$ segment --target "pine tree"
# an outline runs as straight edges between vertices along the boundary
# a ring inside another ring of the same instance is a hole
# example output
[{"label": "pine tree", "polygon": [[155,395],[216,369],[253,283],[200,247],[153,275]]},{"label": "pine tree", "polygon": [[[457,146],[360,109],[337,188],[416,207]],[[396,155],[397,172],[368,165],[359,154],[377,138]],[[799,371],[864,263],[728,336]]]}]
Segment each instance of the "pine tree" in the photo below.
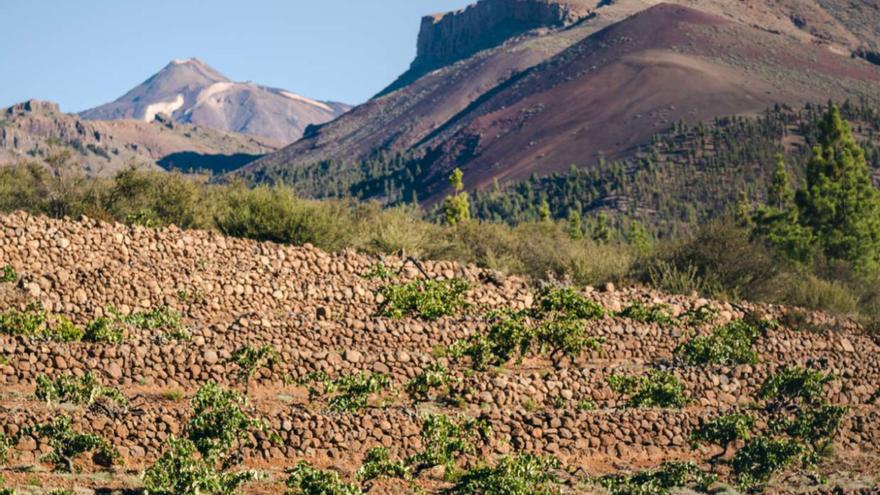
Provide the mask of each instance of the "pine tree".
[{"label": "pine tree", "polygon": [[583,229],[581,215],[576,209],[572,209],[569,213],[566,232],[572,240],[578,240],[583,238]]},{"label": "pine tree", "polygon": [[469,198],[467,192],[464,192],[463,173],[459,168],[456,168],[449,177],[449,182],[455,193],[446,197],[442,207],[446,221],[450,225],[455,225],[466,221],[470,219],[470,213]]},{"label": "pine tree", "polygon": [[592,229],[592,239],[597,242],[602,243],[609,243],[612,238],[612,230],[608,216],[604,213],[599,213],[597,216]]},{"label": "pine tree", "polygon": [[752,228],[753,236],[761,239],[781,253],[788,259],[807,266],[811,265],[815,256],[815,238],[811,229],[801,224],[799,220],[799,213],[794,203],[795,193],[790,183],[783,156],[777,154],[777,163],[771,183],[768,190],[768,204],[757,209],[751,217],[748,223]]},{"label": "pine tree", "polygon": [[807,165],[806,185],[798,194],[797,201],[800,213],[800,221],[813,230],[824,254],[830,258],[845,260],[853,263],[860,271],[874,271],[880,267],[880,198],[872,182],[864,151],[858,144],[852,134],[849,124],[844,121],[837,107],[832,105],[820,126],[820,133],[817,145],[813,149],[813,155]]},{"label": "pine tree", "polygon": [[542,199],[541,205],[539,207],[539,216],[542,221],[546,222],[550,220],[552,215],[549,204],[546,199]]}]

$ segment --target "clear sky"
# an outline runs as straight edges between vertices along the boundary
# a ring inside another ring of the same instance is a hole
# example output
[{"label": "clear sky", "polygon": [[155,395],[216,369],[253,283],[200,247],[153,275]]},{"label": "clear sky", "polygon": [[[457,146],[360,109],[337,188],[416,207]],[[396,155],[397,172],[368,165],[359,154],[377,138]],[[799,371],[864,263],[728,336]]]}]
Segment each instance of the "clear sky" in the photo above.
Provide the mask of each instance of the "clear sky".
[{"label": "clear sky", "polygon": [[4,43],[0,53],[0,108],[31,98],[57,101],[65,112],[77,112],[115,99],[165,66],[170,60],[198,57],[234,81],[251,81],[293,91],[312,98],[358,103],[368,99],[406,70],[414,56],[421,15],[461,8],[474,0],[0,0],[0,14]]}]

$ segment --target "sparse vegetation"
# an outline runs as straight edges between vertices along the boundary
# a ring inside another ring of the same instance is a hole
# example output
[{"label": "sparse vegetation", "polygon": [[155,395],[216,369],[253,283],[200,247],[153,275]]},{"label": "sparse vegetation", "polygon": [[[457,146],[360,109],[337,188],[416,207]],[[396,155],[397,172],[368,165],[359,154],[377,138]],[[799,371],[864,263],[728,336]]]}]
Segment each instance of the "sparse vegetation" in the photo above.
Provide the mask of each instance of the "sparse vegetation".
[{"label": "sparse vegetation", "polygon": [[18,279],[18,275],[14,268],[10,265],[4,265],[0,271],[0,283],[13,283]]},{"label": "sparse vegetation", "polygon": [[655,323],[663,325],[671,325],[677,322],[671,313],[671,308],[667,305],[647,305],[637,302],[628,306],[616,314],[617,316],[630,319],[644,323]]},{"label": "sparse vegetation", "polygon": [[99,383],[93,373],[88,372],[80,378],[74,375],[64,375],[51,379],[45,375],[37,376],[35,396],[38,400],[44,401],[48,404],[70,403],[71,404],[89,406],[100,400],[106,400],[119,406],[125,406],[129,403],[127,399],[117,388],[104,386]]},{"label": "sparse vegetation", "polygon": [[261,369],[273,369],[275,365],[279,364],[281,360],[280,353],[273,347],[269,345],[265,345],[260,347],[248,346],[244,346],[239,348],[234,351],[228,361],[239,367],[239,379],[245,386],[246,393],[248,393],[251,379],[256,372]]},{"label": "sparse vegetation", "polygon": [[690,400],[686,395],[684,385],[679,382],[672,373],[653,370],[641,377],[616,375],[609,376],[607,380],[610,387],[615,392],[627,397],[627,406],[645,408],[655,407],[664,408],[679,408],[688,404]]},{"label": "sparse vegetation", "polygon": [[464,296],[470,287],[466,281],[459,279],[450,280],[418,280],[399,285],[391,285],[381,288],[380,293],[385,298],[379,309],[379,315],[393,318],[418,317],[427,320],[435,320],[444,316],[453,316],[467,306]]},{"label": "sparse vegetation", "polygon": [[11,308],[0,314],[0,334],[4,334],[16,336],[22,336],[42,340],[64,342],[74,342],[82,340],[84,336],[84,331],[63,315],[51,315],[38,303],[31,303],[22,310]]},{"label": "sparse vegetation", "polygon": [[72,428],[72,421],[68,416],[60,415],[50,422],[29,427],[24,430],[25,434],[45,439],[53,450],[42,458],[52,464],[56,471],[71,472],[76,472],[75,459],[90,452],[97,453],[96,462],[108,466],[120,460],[119,454],[109,442],[99,435],[79,433]]},{"label": "sparse vegetation", "polygon": [[492,430],[486,421],[480,419],[452,418],[441,414],[439,415],[428,415],[423,418],[421,431],[422,451],[407,459],[406,464],[414,467],[415,475],[426,469],[444,465],[446,479],[451,479],[455,468],[455,464],[459,457],[475,453],[479,441],[488,437]]},{"label": "sparse vegetation", "polygon": [[598,483],[606,489],[610,495],[669,495],[673,489],[692,488],[704,493],[717,477],[701,470],[696,464],[688,462],[665,462],[659,468],[628,475],[610,475],[599,478]]},{"label": "sparse vegetation", "polygon": [[374,447],[368,451],[362,466],[357,472],[356,477],[360,482],[367,482],[381,478],[397,478],[407,480],[412,480],[412,473],[409,467],[403,461],[390,461],[390,455],[387,449],[383,447]]},{"label": "sparse vegetation", "polygon": [[495,466],[486,466],[475,468],[464,473],[449,493],[457,495],[481,495],[488,494],[521,495],[555,495],[561,493],[561,484],[554,471],[560,467],[559,461],[550,457],[539,457],[528,454],[503,457]]},{"label": "sparse vegetation", "polygon": [[331,471],[323,471],[312,467],[309,463],[302,461],[288,471],[289,476],[286,481],[287,489],[284,495],[358,495],[362,492],[354,485],[343,482],[338,473]]},{"label": "sparse vegetation", "polygon": [[335,412],[357,412],[367,407],[370,397],[390,387],[390,379],[385,375],[360,373],[350,376],[342,376],[331,380],[324,372],[310,373],[301,383],[308,386],[310,399],[329,395],[327,402],[329,410]]},{"label": "sparse vegetation", "polygon": [[716,327],[710,335],[704,336],[697,336],[676,349],[675,354],[688,365],[721,365],[754,364],[758,363],[758,353],[754,349],[754,342],[764,333],[762,329],[743,320],[735,320],[725,325]]}]

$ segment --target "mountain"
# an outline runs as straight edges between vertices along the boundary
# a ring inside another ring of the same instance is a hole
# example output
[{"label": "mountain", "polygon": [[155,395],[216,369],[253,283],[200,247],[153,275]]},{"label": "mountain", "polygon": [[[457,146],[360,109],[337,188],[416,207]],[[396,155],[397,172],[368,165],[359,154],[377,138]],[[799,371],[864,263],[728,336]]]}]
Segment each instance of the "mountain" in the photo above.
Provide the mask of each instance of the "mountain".
[{"label": "mountain", "polygon": [[80,113],[81,117],[90,120],[108,120],[133,119],[151,122],[158,113],[167,113],[174,121],[220,130],[264,137],[288,143],[299,139],[308,126],[327,122],[343,114],[351,107],[341,103],[316,101],[285,90],[262,86],[249,82],[241,83],[232,81],[200,60],[194,58],[185,61],[177,60],[171,62],[159,72],[115,101]]},{"label": "mountain", "polygon": [[494,24],[508,26],[519,12],[567,3],[536,0],[483,0],[468,9],[423,21],[420,45],[414,68],[440,66],[422,75],[408,75],[380,95],[334,122],[315,128],[300,141],[248,165],[240,172],[253,178],[294,182],[302,177],[314,178],[317,163],[332,178],[354,173],[356,180],[330,189],[367,189],[356,182],[386,182],[385,187],[373,188],[365,197],[386,197],[395,166],[380,167],[385,177],[358,170],[357,162],[401,153],[420,161],[410,179],[414,195],[430,204],[445,193],[447,173],[456,165],[464,169],[468,189],[484,188],[498,181],[519,181],[576,167],[589,168],[604,159],[626,157],[680,120],[692,124],[722,116],[753,115],[777,103],[796,105],[850,98],[880,101],[880,68],[870,63],[880,38],[870,26],[880,23],[880,2],[873,0],[856,4],[834,0],[670,1],[620,0],[566,11],[569,15],[538,19],[517,29],[501,29],[509,38],[464,46],[459,40],[482,25],[478,14],[502,16]]},{"label": "mountain", "polygon": [[197,127],[190,124],[179,124],[159,116],[151,122],[132,120],[108,121],[88,121],[77,116],[62,113],[56,103],[33,100],[0,110],[0,166],[25,161],[41,161],[61,150],[71,151],[73,161],[90,175],[109,175],[133,164],[154,167],[188,169],[208,169],[217,172],[229,171],[280,147],[283,143],[261,138]]}]

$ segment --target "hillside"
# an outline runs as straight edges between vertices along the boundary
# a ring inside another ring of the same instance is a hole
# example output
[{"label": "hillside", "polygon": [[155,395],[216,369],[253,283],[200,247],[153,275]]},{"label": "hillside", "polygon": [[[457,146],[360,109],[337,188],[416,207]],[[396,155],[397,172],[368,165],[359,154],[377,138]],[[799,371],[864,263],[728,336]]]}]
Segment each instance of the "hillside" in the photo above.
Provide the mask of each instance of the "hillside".
[{"label": "hillside", "polygon": [[57,104],[33,100],[0,110],[0,166],[15,164],[24,161],[41,162],[63,150],[71,152],[72,163],[92,176],[107,176],[132,165],[160,169],[207,170],[219,173],[234,169],[278,148],[282,144],[265,138],[252,137],[184,124],[177,124],[161,117],[150,122],[130,120],[100,122],[84,120],[74,115],[61,113]]},{"label": "hillside", "polygon": [[150,122],[160,113],[166,113],[176,122],[225,131],[246,134],[286,143],[297,141],[309,125],[321,124],[334,119],[349,109],[349,105],[333,102],[319,102],[282,89],[265,87],[251,82],[234,82],[198,59],[174,60],[160,71],[115,101],[80,113],[81,117],[90,120],[108,120],[133,119]]},{"label": "hillside", "polygon": [[[165,451],[168,438],[185,434],[190,400],[208,380],[247,391],[250,411],[268,420],[269,432],[255,434],[256,446],[242,450],[244,466],[268,472],[269,478],[246,489],[247,493],[281,493],[282,470],[302,460],[337,471],[349,482],[370,448],[384,445],[396,460],[427,447],[419,434],[425,413],[482,417],[493,429],[459,465],[517,452],[556,456],[565,466],[557,472],[566,484],[566,493],[602,493],[587,477],[658,467],[661,461],[693,460],[705,467],[718,448],[690,449],[689,436],[706,421],[732,411],[745,412],[766,379],[787,365],[806,366],[835,375],[824,394],[830,403],[849,406],[831,455],[818,467],[828,484],[817,485],[792,465],[789,476],[776,477],[767,490],[772,493],[871,493],[880,459],[880,409],[870,403],[880,385],[879,343],[850,321],[788,308],[729,303],[662,294],[641,288],[586,290],[580,295],[615,313],[638,302],[668,317],[644,316],[636,310],[582,320],[587,336],[604,340],[572,359],[537,352],[481,372],[443,352],[456,342],[488,328],[483,315],[490,310],[536,307],[544,301],[522,280],[451,263],[427,262],[420,265],[392,257],[384,259],[386,275],[375,264],[380,260],[348,252],[329,254],[308,246],[290,247],[221,237],[214,233],[110,225],[86,219],[81,222],[57,221],[18,214],[0,217],[0,267],[12,265],[11,282],[0,284],[0,310],[7,316],[38,300],[51,314],[64,315],[81,327],[100,317],[121,318],[128,336],[118,343],[57,342],[0,334],[0,432],[15,436],[27,426],[69,414],[77,431],[99,433],[118,449],[123,463],[106,471],[84,458],[76,460],[82,474],[56,474],[36,459],[52,447],[26,433],[11,446],[9,466],[0,468],[7,485],[31,494],[27,486],[107,492],[141,487],[138,475]],[[707,335],[715,325],[758,315],[780,321],[755,339],[756,363],[735,365],[686,365],[676,360],[674,350],[697,334]],[[426,277],[439,280],[459,277],[471,284],[464,296],[470,307],[432,321],[405,313],[398,319],[380,316],[388,287]],[[103,386],[118,387],[130,402],[129,410],[50,403],[33,398],[38,376],[81,375],[89,370]],[[299,382],[318,370],[333,378],[364,372],[387,375],[394,390],[372,394],[364,410],[333,413],[328,395],[312,394]],[[640,376],[654,369],[672,372],[692,402],[682,407],[625,407],[626,399],[611,389],[607,379],[611,375]],[[270,346],[280,353],[276,365],[256,372],[245,388],[230,357],[243,346]],[[448,392],[430,389],[426,401],[415,401],[404,385],[437,362],[455,378]],[[435,468],[419,475],[415,483],[433,494],[450,485]],[[398,479],[367,484],[367,493],[409,493],[408,485]],[[14,320],[4,316],[0,328],[7,334]],[[151,325],[148,313],[158,311],[166,316]],[[765,413],[754,409],[760,428],[766,427]]]},{"label": "hillside", "polygon": [[[566,170],[572,165],[589,170],[601,157],[616,159],[629,155],[680,119],[692,125],[721,116],[754,114],[776,103],[800,106],[804,103],[865,97],[877,101],[879,68],[850,54],[876,43],[876,34],[864,29],[853,10],[877,19],[880,13],[870,6],[854,7],[834,2],[673,2],[669,3],[621,1],[598,7],[575,23],[514,33],[503,42],[445,66],[352,110],[346,117],[312,131],[304,139],[247,167],[241,172],[253,178],[296,183],[309,165],[320,164],[329,176],[344,174],[362,161],[402,154],[421,158],[418,199],[432,202],[445,192],[445,178],[454,165],[464,168],[471,189],[483,189],[496,181],[516,181]],[[453,36],[446,48],[458,54]]]}]

